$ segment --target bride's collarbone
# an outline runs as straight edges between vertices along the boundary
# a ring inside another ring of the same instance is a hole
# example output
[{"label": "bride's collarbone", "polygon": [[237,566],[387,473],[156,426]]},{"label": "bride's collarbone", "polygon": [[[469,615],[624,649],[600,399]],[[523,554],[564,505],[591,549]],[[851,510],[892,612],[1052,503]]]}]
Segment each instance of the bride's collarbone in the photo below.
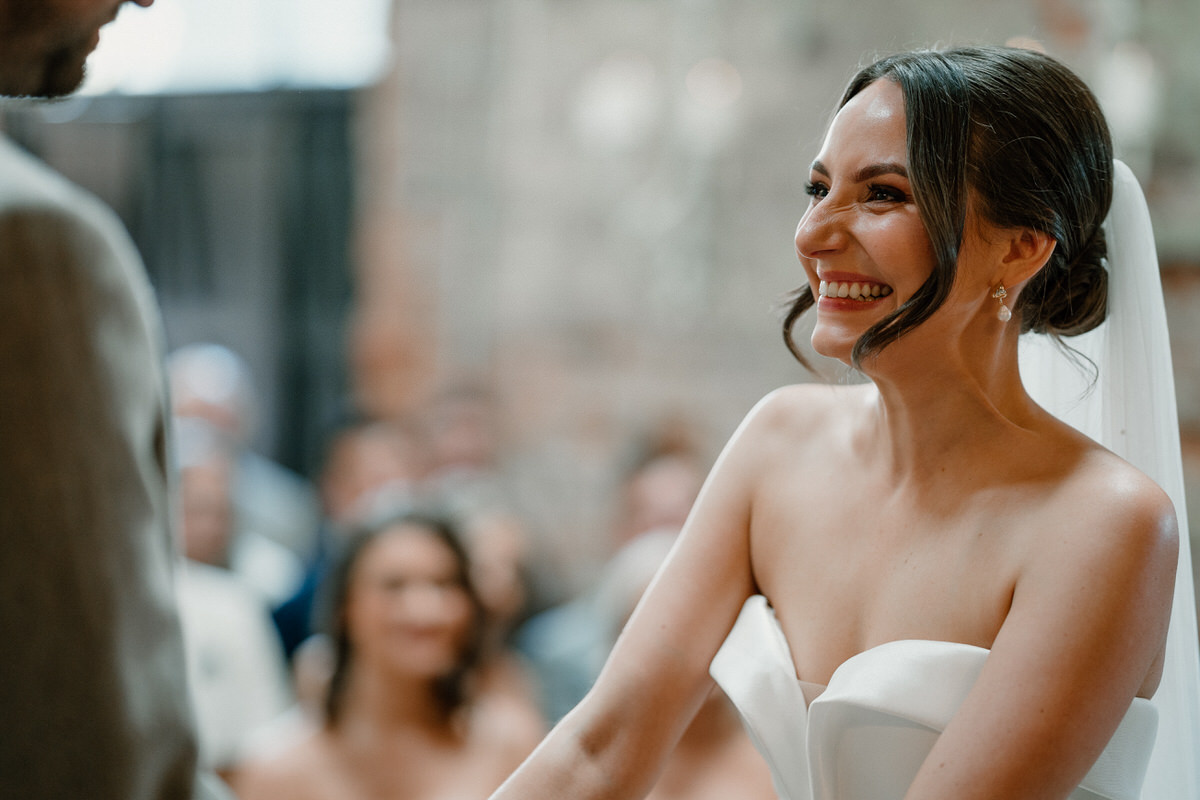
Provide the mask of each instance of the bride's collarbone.
[{"label": "bride's collarbone", "polygon": [[869,503],[830,504],[796,525],[786,536],[760,537],[753,555],[756,580],[776,609],[795,651],[804,641],[812,675],[818,675],[851,655],[884,642],[900,639],[935,639],[989,646],[1005,615],[1025,547],[1019,522],[979,507],[962,509],[956,514],[931,514],[921,508],[874,507]]},{"label": "bride's collarbone", "polygon": [[831,477],[842,473],[831,471],[829,477],[810,481],[798,481],[789,487],[780,485],[777,491],[759,493],[755,501],[752,535],[762,546],[774,543],[786,549],[826,544],[843,550],[860,543],[875,549],[889,545],[900,546],[924,542],[952,546],[955,541],[983,535],[998,536],[1023,529],[1022,521],[1045,505],[1045,491],[1029,485],[990,483],[985,476],[975,481],[948,480],[918,485],[893,486],[852,475],[844,479]]},{"label": "bride's collarbone", "polygon": [[797,458],[767,472],[755,497],[755,515],[781,522],[780,528],[788,532],[823,523],[847,533],[914,533],[925,535],[942,531],[955,532],[975,529],[1002,530],[1031,515],[1052,511],[1065,495],[1063,489],[1081,486],[1088,464],[1096,460],[1088,448],[1075,446],[1076,442],[1039,442],[1038,446],[985,458],[970,450],[898,465],[870,453],[853,452],[826,438],[819,447],[804,449]]},{"label": "bride's collarbone", "polygon": [[869,503],[814,510],[788,530],[752,534],[752,546],[757,564],[769,573],[777,571],[797,576],[818,572],[825,580],[841,575],[849,582],[883,586],[908,576],[921,576],[925,581],[944,576],[957,582],[966,570],[994,571],[1019,560],[1029,526],[1023,513],[1005,514],[978,507],[953,510],[913,508],[902,512],[894,508],[870,508]]}]

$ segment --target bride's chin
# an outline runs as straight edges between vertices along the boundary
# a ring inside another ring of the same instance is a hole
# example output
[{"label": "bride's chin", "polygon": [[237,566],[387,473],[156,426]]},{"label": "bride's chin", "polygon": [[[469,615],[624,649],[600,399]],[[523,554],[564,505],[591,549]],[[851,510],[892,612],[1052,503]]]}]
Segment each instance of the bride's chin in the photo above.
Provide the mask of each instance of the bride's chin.
[{"label": "bride's chin", "polygon": [[811,335],[810,342],[812,349],[820,356],[841,361],[847,365],[851,364],[853,349],[862,332],[837,332],[823,329],[818,325]]}]

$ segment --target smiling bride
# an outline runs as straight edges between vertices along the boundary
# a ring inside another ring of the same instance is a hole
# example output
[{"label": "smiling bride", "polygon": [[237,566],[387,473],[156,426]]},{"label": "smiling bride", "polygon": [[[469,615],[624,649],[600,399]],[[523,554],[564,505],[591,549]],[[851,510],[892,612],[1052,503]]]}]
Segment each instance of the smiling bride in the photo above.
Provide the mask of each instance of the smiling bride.
[{"label": "smiling bride", "polygon": [[[1115,347],[1128,338],[1109,327],[1152,328],[1162,322],[1130,303],[1147,286],[1145,307],[1162,314],[1152,240],[1136,180],[1114,159],[1107,125],[1091,91],[1059,61],[1030,50],[986,47],[907,53],[877,61],[851,80],[809,173],[807,207],[796,231],[796,250],[807,280],[784,323],[788,346],[796,319],[813,308],[812,348],[859,370],[869,381],[852,387],[806,384],[777,390],[759,403],[734,435],[713,470],[674,550],[624,631],[594,688],[493,798],[640,798],[712,685],[709,670],[735,702],[786,800],[941,800],[1109,798],[1158,800],[1196,797],[1197,662],[1190,573],[1179,570],[1181,500],[1173,400],[1155,410],[1150,395],[1172,397],[1169,364],[1154,388],[1126,383],[1120,370],[1161,356],[1139,351],[1126,358],[1081,355],[1047,371],[1095,372],[1068,401],[1078,406],[1133,389],[1114,436],[1070,426],[1033,398],[1023,373],[1020,339],[1108,335]],[[1132,221],[1137,231],[1133,250],[1114,231]],[[1126,441],[1152,419],[1158,431]]]}]

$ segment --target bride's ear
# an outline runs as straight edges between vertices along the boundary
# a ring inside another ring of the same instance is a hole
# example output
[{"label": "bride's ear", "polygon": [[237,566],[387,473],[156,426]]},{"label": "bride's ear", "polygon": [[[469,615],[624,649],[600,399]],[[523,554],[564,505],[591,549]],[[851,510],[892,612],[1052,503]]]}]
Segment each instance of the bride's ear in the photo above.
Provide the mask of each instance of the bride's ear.
[{"label": "bride's ear", "polygon": [[1001,263],[1003,285],[1017,288],[1038,272],[1048,261],[1057,245],[1057,241],[1047,233],[1024,228],[1011,231],[1009,235],[1008,250]]}]

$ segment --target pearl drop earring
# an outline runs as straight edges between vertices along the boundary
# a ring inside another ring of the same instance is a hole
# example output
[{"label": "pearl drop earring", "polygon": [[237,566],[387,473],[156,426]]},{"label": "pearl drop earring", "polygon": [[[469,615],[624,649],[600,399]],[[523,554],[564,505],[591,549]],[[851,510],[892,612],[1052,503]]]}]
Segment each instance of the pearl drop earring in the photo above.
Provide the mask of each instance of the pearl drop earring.
[{"label": "pearl drop earring", "polygon": [[1002,322],[1006,322],[1010,320],[1012,315],[1010,309],[1003,303],[1007,296],[1007,292],[1003,284],[999,284],[993,292],[991,296],[999,301],[999,308],[997,312],[997,318]]}]

